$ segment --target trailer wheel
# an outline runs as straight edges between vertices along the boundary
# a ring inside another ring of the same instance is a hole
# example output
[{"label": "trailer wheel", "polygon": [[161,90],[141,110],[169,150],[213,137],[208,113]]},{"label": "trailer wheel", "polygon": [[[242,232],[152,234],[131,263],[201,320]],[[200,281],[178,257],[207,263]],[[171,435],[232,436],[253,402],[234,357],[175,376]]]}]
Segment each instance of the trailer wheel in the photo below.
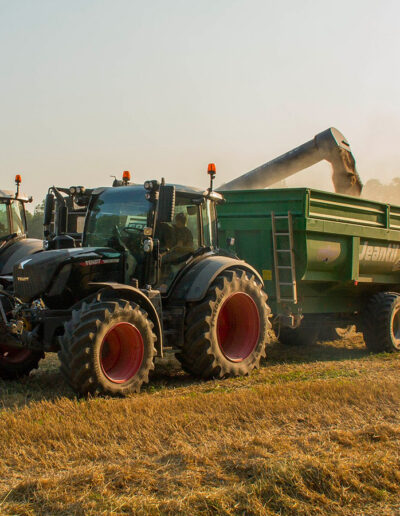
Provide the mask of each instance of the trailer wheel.
[{"label": "trailer wheel", "polygon": [[96,301],[88,305],[84,303],[80,309],[73,312],[71,320],[64,325],[64,335],[59,338],[60,345],[59,358],[61,362],[61,370],[71,387],[80,395],[96,394],[123,395],[134,392],[139,392],[142,384],[148,382],[149,373],[154,367],[155,343],[156,337],[152,330],[153,324],[149,319],[147,313],[137,305],[124,300],[102,302]]},{"label": "trailer wheel", "polygon": [[185,341],[182,351],[176,355],[184,370],[195,376],[205,378],[236,376],[247,374],[259,364],[261,357],[265,356],[265,347],[268,339],[269,319],[270,310],[267,304],[267,297],[254,275],[240,270],[232,271],[228,270],[219,275],[209,288],[205,299],[197,303],[193,303],[188,309],[185,324]]},{"label": "trailer wheel", "polygon": [[362,316],[362,329],[366,346],[370,351],[377,352],[400,352],[400,295],[392,292],[382,292],[373,296],[369,302]]},{"label": "trailer wheel", "polygon": [[318,338],[319,331],[319,327],[317,325],[313,326],[303,326],[302,324],[297,328],[293,329],[286,327],[280,327],[279,332],[276,332],[276,334],[280,343],[289,346],[302,346],[315,344]]},{"label": "trailer wheel", "polygon": [[21,348],[14,347],[10,344],[3,340],[0,343],[0,378],[10,380],[26,376],[34,369],[38,368],[39,361],[44,357],[44,353]]}]

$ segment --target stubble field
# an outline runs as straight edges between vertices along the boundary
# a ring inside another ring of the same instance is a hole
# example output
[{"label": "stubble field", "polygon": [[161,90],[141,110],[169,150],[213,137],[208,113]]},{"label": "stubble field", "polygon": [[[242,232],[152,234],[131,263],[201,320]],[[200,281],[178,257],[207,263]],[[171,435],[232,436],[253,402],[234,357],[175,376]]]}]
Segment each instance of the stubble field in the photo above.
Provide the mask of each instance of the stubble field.
[{"label": "stubble field", "polygon": [[288,348],[273,342],[268,349],[268,360],[249,377],[217,381],[197,382],[176,368],[167,373],[164,364],[159,365],[152,380],[142,393],[123,399],[76,399],[59,374],[57,359],[50,355],[30,377],[18,382],[0,382],[0,514],[36,515],[211,514],[302,514],[379,515],[400,514],[400,355],[370,355],[365,349],[361,338],[357,336],[352,339],[319,344],[303,348]]}]

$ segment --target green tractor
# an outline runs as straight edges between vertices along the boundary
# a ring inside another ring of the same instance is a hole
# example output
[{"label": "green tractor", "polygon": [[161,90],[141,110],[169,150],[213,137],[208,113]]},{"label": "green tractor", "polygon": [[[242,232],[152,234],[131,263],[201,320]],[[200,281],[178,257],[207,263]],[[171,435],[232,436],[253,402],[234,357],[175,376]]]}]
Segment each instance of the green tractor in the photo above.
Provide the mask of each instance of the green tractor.
[{"label": "green tractor", "polygon": [[19,191],[21,180],[21,176],[17,174],[16,179],[17,191],[15,192],[8,190],[0,190],[0,284],[3,288],[7,288],[11,286],[12,282],[13,267],[16,262],[27,256],[37,252],[43,250],[43,244],[42,240],[27,238],[27,229],[25,209],[25,204],[32,201],[32,197],[28,197]]},{"label": "green tractor", "polygon": [[[43,250],[43,240],[27,238],[27,229],[25,204],[32,201],[32,197],[28,197],[20,192],[21,175],[15,177],[17,188],[16,192],[8,190],[0,190],[0,292],[3,296],[3,304],[1,308],[1,319],[10,315],[13,304],[12,294],[13,290],[13,266],[22,259],[39,252]],[[18,373],[21,362],[30,363],[33,368],[36,360],[31,361],[33,356],[30,350],[14,348],[12,344],[14,339],[8,335],[5,327],[0,324],[0,377],[13,378]]]},{"label": "green tractor", "polygon": [[[270,311],[261,276],[252,266],[218,247],[216,204],[223,202],[223,197],[212,189],[215,168],[210,167],[211,185],[206,191],[155,181],[145,181],[144,186],[130,184],[127,173],[112,186],[90,190],[69,191],[87,211],[83,233],[76,238],[65,232],[68,209],[52,190],[47,196],[45,206],[45,225],[50,223],[52,212],[56,214],[53,230],[48,232],[47,251],[20,262],[14,268],[15,297],[0,295],[0,308],[3,330],[13,342],[13,348],[22,350],[30,356],[16,365],[0,357],[0,376],[8,378],[28,374],[46,352],[58,352],[62,372],[71,387],[80,395],[96,394],[121,395],[139,391],[143,383],[147,382],[156,356],[162,357],[165,351],[174,352],[186,372],[204,379],[243,375],[259,365],[268,337]],[[6,311],[3,307],[8,303],[13,305]]]}]

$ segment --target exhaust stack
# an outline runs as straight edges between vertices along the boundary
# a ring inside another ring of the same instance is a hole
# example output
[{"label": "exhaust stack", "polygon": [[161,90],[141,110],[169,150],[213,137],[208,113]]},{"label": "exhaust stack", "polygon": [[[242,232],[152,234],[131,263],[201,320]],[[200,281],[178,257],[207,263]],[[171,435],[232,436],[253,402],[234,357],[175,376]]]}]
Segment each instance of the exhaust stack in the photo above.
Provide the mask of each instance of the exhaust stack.
[{"label": "exhaust stack", "polygon": [[363,186],[357,171],[354,157],[351,151],[350,145],[342,133],[332,127],[316,135],[312,140],[311,140],[262,165],[251,171],[246,173],[231,181],[220,186],[217,190],[260,189],[265,188],[323,160],[330,162],[332,166],[332,176],[335,192],[359,197]]}]

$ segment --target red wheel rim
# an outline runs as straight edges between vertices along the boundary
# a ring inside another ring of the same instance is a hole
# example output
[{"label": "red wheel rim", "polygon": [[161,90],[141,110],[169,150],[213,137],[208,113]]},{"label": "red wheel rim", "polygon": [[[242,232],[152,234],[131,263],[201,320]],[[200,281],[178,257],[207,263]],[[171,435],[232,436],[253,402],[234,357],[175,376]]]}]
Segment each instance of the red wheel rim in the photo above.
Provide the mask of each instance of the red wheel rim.
[{"label": "red wheel rim", "polygon": [[4,345],[0,345],[0,361],[10,364],[18,364],[22,363],[28,359],[31,355],[32,351],[25,349]]},{"label": "red wheel rim", "polygon": [[233,362],[240,362],[246,359],[253,351],[258,343],[260,332],[260,319],[258,310],[255,302],[249,295],[239,292],[231,295],[225,300],[220,309],[217,321],[217,335],[219,347],[226,358]]},{"label": "red wheel rim", "polygon": [[139,370],[143,360],[144,352],[144,345],[142,337],[139,331],[133,324],[125,322],[121,322],[114,325],[106,334],[101,344],[100,351],[100,362],[102,370],[105,375],[111,382],[121,384],[133,378]]}]

